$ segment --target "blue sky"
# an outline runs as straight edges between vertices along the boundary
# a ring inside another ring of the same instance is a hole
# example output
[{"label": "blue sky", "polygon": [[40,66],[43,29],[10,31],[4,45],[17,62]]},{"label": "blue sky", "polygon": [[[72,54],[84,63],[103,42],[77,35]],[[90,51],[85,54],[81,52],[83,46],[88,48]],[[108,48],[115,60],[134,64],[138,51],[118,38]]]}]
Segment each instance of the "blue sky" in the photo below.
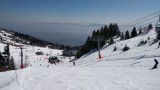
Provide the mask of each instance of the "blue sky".
[{"label": "blue sky", "polygon": [[56,43],[60,43],[62,44],[74,46],[77,45],[82,45],[85,41],[88,36],[91,35],[93,30],[96,30],[100,28],[105,24],[114,23],[118,23],[119,27],[143,17],[156,12],[160,10],[160,0],[0,0],[0,27],[13,30],[32,35],[33,36],[46,40]]},{"label": "blue sky", "polygon": [[112,22],[123,23],[127,23],[135,20],[155,12],[160,10],[160,0],[1,0],[0,3],[0,23],[79,23],[83,24],[92,23],[103,24]]}]

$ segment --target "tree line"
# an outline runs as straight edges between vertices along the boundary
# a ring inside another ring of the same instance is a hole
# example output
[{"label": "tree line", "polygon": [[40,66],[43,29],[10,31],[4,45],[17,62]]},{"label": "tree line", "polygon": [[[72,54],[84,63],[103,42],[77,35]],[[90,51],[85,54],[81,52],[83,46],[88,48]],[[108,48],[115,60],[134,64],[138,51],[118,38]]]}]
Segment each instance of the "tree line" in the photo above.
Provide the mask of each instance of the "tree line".
[{"label": "tree line", "polygon": [[[121,33],[120,37],[121,35],[120,39],[123,40],[129,39],[141,34],[142,34],[142,28],[140,27],[138,31],[135,26],[134,28],[133,26],[132,32],[131,30],[131,35],[128,30],[125,32],[125,35],[122,31]],[[146,31],[148,32],[149,31],[153,28],[152,24],[149,24],[147,27]]]},{"label": "tree line", "polygon": [[92,50],[97,49],[98,45],[96,39],[101,39],[100,44],[100,48],[105,45],[107,40],[108,40],[109,43],[113,43],[113,38],[111,37],[118,36],[120,35],[120,31],[118,26],[117,23],[110,23],[108,27],[106,24],[103,28],[102,26],[101,29],[95,30],[93,31],[91,36],[88,36],[87,40],[85,42],[83,46],[82,44],[82,46],[78,51],[76,57],[79,58],[86,53]]},{"label": "tree line", "polygon": [[[96,50],[97,50],[98,46],[96,39],[98,38],[102,39],[100,41],[100,48],[102,48],[107,42],[110,45],[114,43],[114,38],[119,37],[120,37],[120,40],[124,40],[132,38],[138,36],[136,35],[140,35],[142,32],[142,28],[140,28],[137,32],[136,27],[132,27],[134,28],[132,30],[130,35],[130,31],[129,33],[128,29],[125,33],[120,31],[119,28],[118,24],[116,23],[110,23],[108,26],[106,25],[102,27],[100,28],[102,29],[95,30],[93,31],[91,36],[88,36],[88,37],[85,42],[78,51],[76,55],[77,58],[79,58],[83,55],[89,52],[89,51]],[[153,24],[149,24],[147,28],[147,30],[151,30],[153,28],[152,25]]]},{"label": "tree line", "polygon": [[53,49],[62,49],[60,50],[66,49],[70,49],[71,47],[70,46],[66,46],[62,44],[61,45],[59,44],[54,43],[44,40],[31,36],[27,34],[20,33],[12,30],[9,31],[12,32],[14,36],[14,37],[18,37],[23,40],[29,41],[29,43],[25,43],[25,44],[29,44],[30,45],[44,47],[48,46]]}]

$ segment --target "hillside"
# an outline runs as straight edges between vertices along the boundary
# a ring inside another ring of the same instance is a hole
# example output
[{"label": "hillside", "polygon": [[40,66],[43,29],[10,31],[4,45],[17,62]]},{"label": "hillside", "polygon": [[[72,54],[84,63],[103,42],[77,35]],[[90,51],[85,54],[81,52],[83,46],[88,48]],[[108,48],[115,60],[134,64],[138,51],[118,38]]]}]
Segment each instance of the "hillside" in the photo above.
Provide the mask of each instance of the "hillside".
[{"label": "hillside", "polygon": [[8,42],[13,45],[16,45],[16,43],[20,43],[26,45],[30,45],[35,46],[44,47],[48,46],[53,49],[69,49],[70,47],[71,46],[66,46],[62,44],[60,44],[62,45],[58,44],[44,40],[31,36],[27,34],[20,33],[13,30],[9,30],[2,28],[0,28],[0,42],[2,43],[6,43]]},{"label": "hillside", "polygon": [[[117,38],[113,41],[115,41],[115,43],[111,45],[106,44],[103,48],[102,46],[101,53],[102,59],[98,60],[101,61],[107,60],[105,61],[111,60],[115,61],[117,60],[121,60],[138,59],[145,58],[160,57],[160,51],[158,47],[158,42],[154,39],[156,39],[156,32],[153,30],[152,29],[149,33],[145,34],[138,35],[137,37],[125,40],[118,40],[121,38]],[[82,57],[81,60],[82,60],[86,61],[91,62],[92,59],[98,59],[98,52],[93,53],[88,55],[87,54]],[[124,53],[122,49],[127,45],[130,49]],[[139,45],[141,41],[147,42],[144,44]],[[115,51],[113,51],[114,49],[115,46],[118,49]],[[85,57],[87,56],[87,61]]]},{"label": "hillside", "polygon": [[[159,64],[157,69],[151,69],[154,65],[154,59],[157,59],[160,63],[160,48],[158,48],[158,42],[155,42],[156,34],[154,30],[152,30],[146,34],[142,34],[136,37],[126,40],[121,41],[118,37],[114,39],[115,43],[111,45],[106,44],[101,50],[102,59],[98,59],[98,52],[91,52],[85,55],[79,59],[75,61],[76,66],[69,62],[69,58],[60,56],[56,53],[62,53],[58,50],[54,50],[46,48],[35,47],[33,50],[32,46],[27,46],[24,51],[28,58],[29,64],[27,68],[19,70],[14,71],[0,72],[0,90],[160,90],[160,73]],[[58,56],[57,58],[62,59],[63,63],[55,65],[47,63],[47,58],[46,54],[50,52],[52,50],[52,55]],[[15,49],[15,47],[11,45],[11,50],[12,54],[17,62],[19,61],[19,49]],[[35,50],[40,49],[46,52],[45,54],[40,56],[35,55]],[[122,48],[123,49],[126,45],[131,48],[127,51],[123,52]],[[139,45],[142,40],[147,42],[145,44]],[[113,51],[115,46],[117,47],[117,51]],[[0,48],[4,46],[4,44],[0,44]],[[47,69],[47,64],[49,66]]]}]

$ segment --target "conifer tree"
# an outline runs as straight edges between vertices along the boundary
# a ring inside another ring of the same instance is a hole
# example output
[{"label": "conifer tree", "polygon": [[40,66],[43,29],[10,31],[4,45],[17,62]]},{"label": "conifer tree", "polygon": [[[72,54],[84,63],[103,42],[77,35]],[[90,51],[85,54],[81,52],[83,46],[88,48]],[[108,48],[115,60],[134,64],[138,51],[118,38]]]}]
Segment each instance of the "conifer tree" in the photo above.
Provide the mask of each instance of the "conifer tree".
[{"label": "conifer tree", "polygon": [[80,58],[82,54],[81,55],[80,50],[78,50],[76,54],[76,58],[79,59]]},{"label": "conifer tree", "polygon": [[92,34],[92,36],[95,36],[96,35],[96,31],[94,30]]},{"label": "conifer tree", "polygon": [[11,70],[15,70],[14,58],[11,56],[9,63],[9,69]]},{"label": "conifer tree", "polygon": [[2,36],[0,34],[0,41],[2,41]]},{"label": "conifer tree", "polygon": [[106,35],[104,33],[104,30],[102,26],[100,30],[100,35],[102,36]]},{"label": "conifer tree", "polygon": [[8,57],[4,58],[6,59],[5,65],[6,69],[9,69],[9,65],[10,57],[9,44],[6,45],[8,46],[5,46],[3,54],[4,54]]},{"label": "conifer tree", "polygon": [[90,41],[90,40],[91,39],[89,35],[85,43],[86,46]]},{"label": "conifer tree", "polygon": [[114,41],[112,37],[109,42],[110,45],[114,43]]},{"label": "conifer tree", "polygon": [[114,27],[115,27],[115,31],[116,31],[115,35],[120,36],[120,31],[118,26],[117,23],[116,23]]},{"label": "conifer tree", "polygon": [[109,26],[108,33],[109,34],[108,37],[111,38],[112,37],[114,33],[112,32],[113,30],[113,24],[111,22]]},{"label": "conifer tree", "polygon": [[153,28],[152,24],[149,24],[148,26],[148,30],[151,30]]},{"label": "conifer tree", "polygon": [[104,26],[104,31],[105,39],[108,39],[109,36],[108,29],[107,25]]},{"label": "conifer tree", "polygon": [[131,33],[131,37],[133,38],[133,37],[137,36],[137,32],[135,27],[134,27]]},{"label": "conifer tree", "polygon": [[0,71],[5,67],[5,63],[4,65],[5,62],[4,57],[3,58],[1,51],[0,54]]},{"label": "conifer tree", "polygon": [[98,29],[96,33],[96,37],[99,36],[100,36],[100,30]]},{"label": "conifer tree", "polygon": [[124,33],[122,31],[121,36],[121,38],[119,39],[124,40]]},{"label": "conifer tree", "polygon": [[91,42],[90,41],[91,39],[89,35],[84,45],[84,46],[88,52],[89,50],[91,47],[90,48]]},{"label": "conifer tree", "polygon": [[130,37],[128,29],[125,34],[125,39],[129,39]]}]

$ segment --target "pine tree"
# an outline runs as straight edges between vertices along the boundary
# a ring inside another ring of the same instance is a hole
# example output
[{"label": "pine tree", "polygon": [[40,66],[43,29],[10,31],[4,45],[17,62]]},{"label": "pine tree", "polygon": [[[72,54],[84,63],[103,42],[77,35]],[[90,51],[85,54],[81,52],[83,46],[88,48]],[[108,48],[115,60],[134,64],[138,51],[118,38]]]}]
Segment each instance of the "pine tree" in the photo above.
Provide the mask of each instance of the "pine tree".
[{"label": "pine tree", "polygon": [[148,30],[151,30],[153,28],[151,23],[150,25],[149,23],[148,28]]},{"label": "pine tree", "polygon": [[76,54],[76,58],[79,59],[80,58],[82,54],[81,53],[79,49]]},{"label": "pine tree", "polygon": [[137,36],[137,32],[135,27],[134,27],[131,33],[131,37],[133,38],[133,37]]},{"label": "pine tree", "polygon": [[96,33],[96,37],[99,36],[100,36],[100,30],[98,29]]},{"label": "pine tree", "polygon": [[6,56],[5,60],[6,58],[6,61],[5,66],[7,70],[9,66],[10,57],[9,44],[6,45],[8,46],[5,46],[3,54],[7,55]]},{"label": "pine tree", "polygon": [[0,41],[2,41],[2,36],[0,34]]},{"label": "pine tree", "polygon": [[90,41],[90,40],[91,39],[89,35],[85,43],[86,46]]},{"label": "pine tree", "polygon": [[9,48],[9,44],[8,43],[6,47],[5,45],[4,52],[2,52],[8,56],[10,56]]},{"label": "pine tree", "polygon": [[65,49],[65,47],[62,43],[62,45],[60,45],[60,49],[63,50]]},{"label": "pine tree", "polygon": [[13,59],[12,55],[9,63],[9,69],[11,70],[15,70],[14,57]]},{"label": "pine tree", "polygon": [[101,27],[100,31],[100,35],[103,36],[105,36],[103,27]]},{"label": "pine tree", "polygon": [[109,36],[108,29],[107,25],[104,26],[104,31],[105,39],[108,39]]},{"label": "pine tree", "polygon": [[124,33],[122,31],[121,36],[121,38],[119,39],[124,40]]},{"label": "pine tree", "polygon": [[109,42],[110,45],[114,43],[114,41],[112,37]]},{"label": "pine tree", "polygon": [[116,33],[114,34],[117,35],[119,38],[120,34],[120,31],[118,26],[117,23],[114,25]]},{"label": "pine tree", "polygon": [[4,58],[1,53],[0,51],[0,71],[2,71],[3,70],[5,66],[5,62]]},{"label": "pine tree", "polygon": [[96,31],[94,30],[92,34],[93,38],[96,34]]},{"label": "pine tree", "polygon": [[113,28],[113,24],[111,23],[110,23],[108,31],[109,36],[107,37],[112,38],[110,37],[114,36],[113,30],[114,32]]},{"label": "pine tree", "polygon": [[130,37],[128,29],[125,34],[125,39],[129,39]]},{"label": "pine tree", "polygon": [[84,45],[85,49],[88,51],[89,51],[91,47],[90,48],[91,44],[90,39],[91,41],[91,39],[89,35]]}]

